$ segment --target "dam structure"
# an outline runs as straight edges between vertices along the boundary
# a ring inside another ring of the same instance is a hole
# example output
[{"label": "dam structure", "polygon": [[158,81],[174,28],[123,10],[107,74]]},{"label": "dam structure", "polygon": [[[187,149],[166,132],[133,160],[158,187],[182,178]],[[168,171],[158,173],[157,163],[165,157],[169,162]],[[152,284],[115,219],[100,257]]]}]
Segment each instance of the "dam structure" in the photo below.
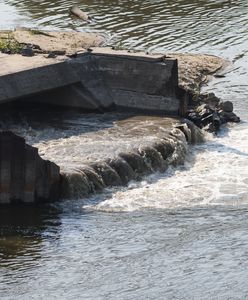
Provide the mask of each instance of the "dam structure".
[{"label": "dam structure", "polygon": [[27,57],[19,55],[12,55],[0,54],[0,61],[1,65],[0,76],[0,104],[15,101],[32,96],[31,102],[41,102],[58,105],[81,108],[87,110],[99,110],[114,107],[122,109],[161,113],[165,115],[180,115],[181,101],[178,96],[178,68],[176,59],[168,58],[162,55],[148,55],[144,53],[131,53],[127,51],[116,51],[109,48],[93,48],[80,54],[79,52],[74,58],[69,58],[65,56],[59,56],[55,58],[47,58],[42,55],[36,55],[32,57]]},{"label": "dam structure", "polygon": [[[91,48],[72,57],[62,56],[52,57],[39,54],[29,57],[18,55],[0,54],[0,104],[11,103],[21,105],[23,100],[31,106],[41,103],[70,108],[78,108],[84,112],[118,111],[124,113],[159,114],[173,118],[147,119],[131,119],[126,115],[119,118],[130,120],[132,126],[118,121],[118,117],[111,117],[109,131],[100,130],[96,135],[85,133],[81,115],[77,118],[78,126],[68,130],[68,135],[64,140],[65,130],[58,131],[57,125],[53,128],[60,136],[61,144],[43,137],[43,131],[32,132],[41,139],[35,139],[29,129],[23,134],[11,125],[1,129],[0,150],[0,204],[31,203],[53,201],[62,198],[80,198],[109,186],[125,185],[131,180],[138,180],[144,175],[159,171],[164,172],[169,164],[176,164],[182,162],[186,152],[187,142],[194,142],[194,130],[186,124],[172,130],[182,112],[183,101],[179,96],[177,59],[167,58],[162,55],[148,55],[144,53],[133,53],[105,48]],[[125,130],[122,143],[119,141]],[[65,156],[64,152],[67,147],[69,151]],[[49,121],[46,117],[44,125]],[[72,117],[71,122],[76,122]],[[93,137],[93,143],[89,140]]]}]

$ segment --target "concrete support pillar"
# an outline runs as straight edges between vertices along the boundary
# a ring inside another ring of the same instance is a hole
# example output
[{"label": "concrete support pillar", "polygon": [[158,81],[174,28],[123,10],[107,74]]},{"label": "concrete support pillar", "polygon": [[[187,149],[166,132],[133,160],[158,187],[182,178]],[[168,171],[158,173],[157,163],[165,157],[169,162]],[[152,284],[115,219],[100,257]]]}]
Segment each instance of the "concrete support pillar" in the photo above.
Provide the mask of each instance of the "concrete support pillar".
[{"label": "concrete support pillar", "polygon": [[23,138],[17,136],[11,132],[5,131],[7,132],[0,132],[0,204],[9,204],[22,202],[25,203],[34,203],[40,201],[49,201],[59,199],[60,172],[59,167],[53,163],[41,159],[38,154],[38,149],[26,144]]}]

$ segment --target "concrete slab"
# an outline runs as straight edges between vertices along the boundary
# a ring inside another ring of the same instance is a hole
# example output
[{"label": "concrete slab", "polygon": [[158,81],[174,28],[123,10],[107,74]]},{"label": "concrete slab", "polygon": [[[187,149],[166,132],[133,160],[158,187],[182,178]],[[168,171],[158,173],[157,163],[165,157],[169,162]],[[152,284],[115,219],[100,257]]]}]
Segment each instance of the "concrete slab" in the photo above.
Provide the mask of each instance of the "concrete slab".
[{"label": "concrete slab", "polygon": [[69,58],[64,56],[60,56],[56,58],[47,58],[46,59],[44,55],[36,55],[32,57],[27,57],[16,54],[11,55],[0,53],[0,66],[1,64],[0,72],[0,76],[22,72],[28,70],[46,66],[54,64],[60,62],[64,61]]},{"label": "concrete slab", "polygon": [[[167,114],[178,115],[180,108],[180,101],[177,96],[178,78],[177,60],[158,55],[153,56],[142,53],[130,53],[127,51],[118,51],[107,48],[96,48],[91,51],[78,54],[76,58],[67,58],[63,56],[54,59],[46,58],[42,55],[38,55],[31,57],[25,57],[18,55],[1,55],[0,60],[2,67],[0,71],[0,103],[8,102],[28,96],[37,95],[32,101],[44,102],[58,105],[78,107],[92,110],[106,108],[113,105],[119,107],[134,110],[142,110],[162,112]],[[50,92],[45,97],[44,92]]]}]

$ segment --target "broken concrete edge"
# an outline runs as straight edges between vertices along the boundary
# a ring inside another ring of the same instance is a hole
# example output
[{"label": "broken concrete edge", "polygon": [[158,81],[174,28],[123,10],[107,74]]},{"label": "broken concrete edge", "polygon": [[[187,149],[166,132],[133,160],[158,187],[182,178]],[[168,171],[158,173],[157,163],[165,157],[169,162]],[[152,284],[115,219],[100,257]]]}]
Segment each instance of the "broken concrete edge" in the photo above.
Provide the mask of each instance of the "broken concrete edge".
[{"label": "broken concrete edge", "polygon": [[[217,97],[213,92],[202,93],[201,90],[202,86],[206,84],[215,77],[226,77],[224,76],[233,70],[233,63],[227,60],[211,55],[207,55],[181,54],[177,53],[170,56],[173,58],[177,58],[182,57],[179,60],[179,73],[181,77],[179,79],[181,91],[182,106],[183,116],[193,122],[195,125],[204,130],[216,134],[220,130],[221,126],[229,122],[236,123],[240,122],[240,118],[233,112],[233,103]],[[186,81],[185,78],[185,73],[189,74]],[[190,72],[191,68],[195,71]],[[187,67],[187,60],[189,64]],[[191,57],[191,59],[187,58]]]},{"label": "broken concrete edge", "polygon": [[[215,134],[219,131],[221,126],[229,122],[236,123],[240,122],[240,118],[233,112],[233,104],[218,97],[212,92],[202,93],[201,88],[216,77],[223,77],[233,70],[233,64],[231,61],[213,55],[182,53],[172,53],[167,55],[167,56],[178,60],[179,78],[179,83],[178,96],[181,100],[181,115],[193,122],[195,125],[204,130]],[[224,107],[232,105],[232,110],[226,111]]]},{"label": "broken concrete edge", "polygon": [[146,176],[156,172],[165,173],[169,166],[176,166],[184,163],[189,144],[201,143],[205,141],[204,132],[188,120],[182,119],[180,123],[172,127],[168,134],[161,134],[156,142],[151,145],[142,145],[127,152],[121,152],[115,157],[110,159],[106,159],[102,161],[93,162],[76,169],[66,170],[61,172],[61,199],[82,199],[98,193],[103,192],[105,188],[121,186],[125,186],[133,180],[138,181],[142,180]]}]

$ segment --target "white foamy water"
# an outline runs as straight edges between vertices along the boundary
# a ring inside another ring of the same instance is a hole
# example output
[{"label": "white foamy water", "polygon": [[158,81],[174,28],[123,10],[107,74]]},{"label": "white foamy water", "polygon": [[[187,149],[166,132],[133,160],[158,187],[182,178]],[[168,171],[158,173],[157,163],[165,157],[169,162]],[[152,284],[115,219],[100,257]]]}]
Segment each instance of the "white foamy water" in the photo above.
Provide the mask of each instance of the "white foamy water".
[{"label": "white foamy water", "polygon": [[153,209],[172,209],[182,207],[187,207],[213,205],[240,205],[247,204],[248,200],[248,173],[245,167],[248,163],[248,151],[246,143],[247,129],[246,123],[234,125],[223,131],[220,136],[209,139],[205,145],[200,145],[192,147],[184,165],[180,167],[176,168],[171,167],[165,174],[156,174],[149,177],[139,183],[131,183],[129,187],[113,193],[105,200],[93,207],[98,210],[109,211],[132,211],[146,208]]}]

